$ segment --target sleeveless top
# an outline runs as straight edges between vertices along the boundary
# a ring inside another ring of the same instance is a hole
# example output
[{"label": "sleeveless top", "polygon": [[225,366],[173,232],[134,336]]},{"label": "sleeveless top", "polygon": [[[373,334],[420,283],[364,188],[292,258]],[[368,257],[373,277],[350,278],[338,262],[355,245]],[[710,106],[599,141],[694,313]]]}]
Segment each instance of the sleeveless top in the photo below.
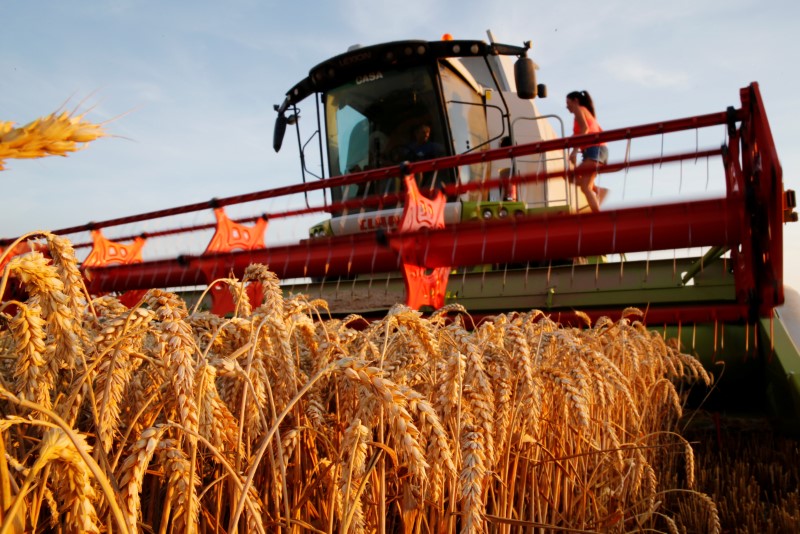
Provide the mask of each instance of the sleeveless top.
[{"label": "sleeveless top", "polygon": [[[582,110],[584,118],[587,124],[587,131],[585,134],[595,133],[599,133],[603,131],[596,119],[583,105],[579,108]],[[578,136],[580,129],[577,119],[575,119],[573,127],[573,134]],[[597,145],[593,145],[596,146],[605,145],[605,143],[600,143]]]}]

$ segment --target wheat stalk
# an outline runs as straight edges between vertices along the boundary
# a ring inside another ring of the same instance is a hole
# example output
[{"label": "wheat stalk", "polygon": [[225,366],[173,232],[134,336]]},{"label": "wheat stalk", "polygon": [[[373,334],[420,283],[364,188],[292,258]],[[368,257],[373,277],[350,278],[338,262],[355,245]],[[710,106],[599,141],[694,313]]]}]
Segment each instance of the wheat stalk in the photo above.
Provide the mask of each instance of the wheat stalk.
[{"label": "wheat stalk", "polygon": [[82,148],[88,143],[106,135],[101,126],[84,120],[84,114],[76,115],[64,111],[53,113],[16,128],[9,122],[0,122],[0,170],[3,170],[3,160],[11,158],[38,158],[50,155],[64,156]]},{"label": "wheat stalk", "polygon": [[126,524],[130,532],[139,532],[138,524],[140,512],[140,495],[145,471],[151,460],[164,433],[168,429],[165,427],[151,427],[141,433],[138,440],[131,446],[129,454],[120,467],[118,477],[120,490],[120,497],[125,515]]},{"label": "wheat stalk", "polygon": [[195,397],[194,356],[197,352],[190,326],[184,321],[188,313],[184,303],[176,295],[158,290],[151,290],[146,297],[147,302],[155,312],[156,316],[160,322],[157,326],[162,347],[162,356],[168,371],[173,388],[172,397],[178,417],[182,425],[192,430],[196,430],[198,426],[197,407]]},{"label": "wheat stalk", "polygon": [[243,278],[244,282],[253,281],[260,283],[263,294],[263,301],[258,308],[265,313],[283,319],[285,311],[285,304],[279,280],[275,274],[269,270],[267,266],[259,264],[252,264],[246,268]]},{"label": "wheat stalk", "polygon": [[484,498],[484,485],[486,478],[486,462],[483,436],[469,424],[463,425],[461,449],[462,466],[459,478],[459,494],[461,506],[462,524],[461,532],[479,534],[485,532],[485,523],[483,515],[485,507]]},{"label": "wheat stalk", "polygon": [[113,442],[113,436],[119,426],[122,396],[132,377],[135,365],[131,358],[131,353],[149,326],[155,315],[152,311],[136,308],[110,321],[94,339],[96,350],[100,352],[95,357],[96,372],[94,397],[100,407],[98,412],[100,441],[104,451],[108,452]]},{"label": "wheat stalk", "polygon": [[62,504],[64,521],[67,532],[84,533],[100,533],[99,522],[95,508],[97,497],[95,490],[90,482],[91,472],[78,453],[76,447],[88,453],[91,449],[86,442],[84,436],[78,435],[78,443],[73,443],[61,429],[55,428],[48,431],[43,437],[40,447],[39,460],[51,458],[64,467],[57,470],[58,474],[57,481],[59,499]]},{"label": "wheat stalk", "polygon": [[49,378],[53,382],[61,369],[73,369],[76,361],[83,361],[83,349],[81,340],[77,333],[79,329],[75,327],[75,318],[69,306],[69,298],[63,293],[64,285],[59,277],[57,269],[39,252],[35,251],[26,254],[13,257],[6,266],[7,271],[20,280],[32,299],[38,299],[47,328],[47,332],[53,339],[46,345],[46,353],[44,357],[47,362]]},{"label": "wheat stalk", "polygon": [[338,501],[341,519],[341,525],[340,532],[364,532],[364,514],[359,491],[365,472],[365,462],[368,449],[366,441],[370,434],[369,429],[357,418],[352,420],[350,424],[344,432],[341,447],[341,462],[338,486]]},{"label": "wheat stalk", "polygon": [[[51,423],[40,420],[30,419],[31,423],[50,427],[57,426],[68,438],[85,465],[102,489],[107,504],[119,529],[124,533],[128,532],[127,525],[124,515],[116,502],[115,494],[108,479],[94,460],[90,456],[83,437],[71,429],[65,421],[55,413],[38,404],[17,397],[0,386],[0,397],[32,412],[40,412],[53,422]],[[21,503],[25,492],[21,489],[18,496],[8,514],[12,517],[16,509]],[[32,481],[33,470],[32,469],[27,478],[24,486],[27,487]]]},{"label": "wheat stalk", "polygon": [[420,422],[420,430],[423,434],[429,436],[426,454],[426,460],[431,467],[428,477],[430,498],[435,501],[439,499],[444,488],[446,480],[454,478],[457,472],[452,449],[449,437],[433,406],[422,395],[415,391],[404,387],[401,392],[406,396],[410,410],[418,414]]},{"label": "wheat stalk", "polygon": [[[50,233],[46,233],[48,248],[53,264],[64,286],[64,293],[68,299],[68,306],[73,317],[77,318],[81,316],[90,299],[85,285],[83,276],[79,269],[71,242],[67,238]],[[81,332],[81,321],[75,321],[76,331]]]},{"label": "wheat stalk", "polygon": [[16,349],[17,356],[14,367],[15,393],[22,398],[49,408],[51,404],[50,393],[52,385],[44,357],[45,347],[45,323],[41,316],[41,309],[36,299],[26,305],[20,302],[18,314],[8,323]]},{"label": "wheat stalk", "polygon": [[233,452],[241,455],[245,453],[240,449],[241,445],[237,439],[238,433],[238,424],[228,407],[222,400],[215,385],[216,371],[215,367],[204,363],[198,371],[198,382],[199,416],[198,433],[204,437],[215,447],[223,451]]},{"label": "wheat stalk", "polygon": [[191,533],[196,532],[200,509],[200,504],[196,489],[200,482],[194,474],[190,460],[177,445],[174,440],[164,440],[157,444],[160,458],[160,462],[164,470],[167,487],[167,497],[168,507],[174,510],[172,517],[172,527],[173,531]]},{"label": "wheat stalk", "polygon": [[371,392],[386,412],[391,432],[395,445],[406,461],[408,470],[417,484],[421,484],[427,478],[426,471],[428,467],[423,450],[420,444],[420,433],[407,409],[407,400],[398,386],[389,380],[382,377],[383,373],[380,369],[368,366],[363,362],[351,359],[339,361],[337,367],[348,378],[364,387],[366,391]]}]

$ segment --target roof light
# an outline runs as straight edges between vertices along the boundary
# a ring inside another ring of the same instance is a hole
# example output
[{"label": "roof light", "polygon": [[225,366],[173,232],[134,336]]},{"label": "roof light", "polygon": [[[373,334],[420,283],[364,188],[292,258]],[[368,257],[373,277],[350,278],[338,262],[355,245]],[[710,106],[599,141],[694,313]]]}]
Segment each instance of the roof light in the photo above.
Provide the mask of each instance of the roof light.
[{"label": "roof light", "polygon": [[444,33],[441,38],[442,41],[451,41],[453,40],[453,36],[452,35],[448,33]]}]

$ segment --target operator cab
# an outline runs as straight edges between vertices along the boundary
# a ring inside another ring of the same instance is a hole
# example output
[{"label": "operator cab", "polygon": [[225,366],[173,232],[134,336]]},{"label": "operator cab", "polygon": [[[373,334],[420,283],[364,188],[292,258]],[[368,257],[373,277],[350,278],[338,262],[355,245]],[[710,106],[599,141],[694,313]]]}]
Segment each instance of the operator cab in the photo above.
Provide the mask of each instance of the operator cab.
[{"label": "operator cab", "polygon": [[[325,155],[323,167],[329,178],[366,170],[395,166],[405,162],[459,155],[498,147],[514,139],[512,120],[519,116],[519,102],[529,102],[525,112],[533,121],[537,115],[530,99],[545,92],[543,85],[536,87],[533,62],[526,57],[529,43],[522,47],[477,41],[400,41],[365,47],[355,47],[314,67],[306,78],[289,91],[283,103],[279,106],[273,146],[280,149],[287,124],[295,124],[298,116],[296,105],[308,96],[318,93],[317,108],[320,153]],[[485,180],[499,171],[489,163],[479,163],[430,172],[416,178],[421,189],[431,191],[450,184]],[[333,203],[377,195],[384,196],[400,193],[401,177],[392,176],[377,182],[329,188]],[[546,121],[540,121],[538,138],[555,137]],[[305,165],[304,146],[298,134],[304,182],[308,171]],[[342,213],[334,209],[332,213],[335,218]],[[447,198],[449,202],[468,199]],[[378,208],[363,209],[386,209],[385,203]],[[516,65],[507,60],[515,57]]]}]

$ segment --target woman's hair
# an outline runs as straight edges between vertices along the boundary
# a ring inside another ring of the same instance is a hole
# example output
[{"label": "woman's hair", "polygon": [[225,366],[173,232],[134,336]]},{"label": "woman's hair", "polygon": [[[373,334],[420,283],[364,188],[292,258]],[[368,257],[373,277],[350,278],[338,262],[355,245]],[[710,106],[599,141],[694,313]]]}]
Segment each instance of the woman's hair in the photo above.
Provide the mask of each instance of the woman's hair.
[{"label": "woman's hair", "polygon": [[578,101],[580,105],[588,109],[592,116],[595,116],[595,111],[592,99],[588,92],[584,90],[585,91],[574,91],[567,94],[567,98]]}]

